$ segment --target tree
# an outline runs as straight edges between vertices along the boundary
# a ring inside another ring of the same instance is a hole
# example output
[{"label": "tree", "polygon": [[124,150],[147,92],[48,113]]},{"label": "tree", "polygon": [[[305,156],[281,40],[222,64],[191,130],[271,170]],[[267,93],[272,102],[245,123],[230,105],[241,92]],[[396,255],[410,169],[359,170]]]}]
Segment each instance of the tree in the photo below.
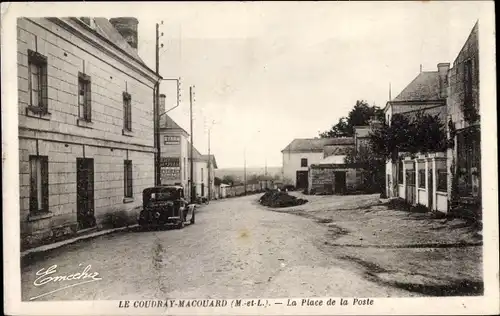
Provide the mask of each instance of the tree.
[{"label": "tree", "polygon": [[370,119],[374,118],[383,121],[384,119],[384,114],[382,109],[376,106],[370,106],[367,102],[359,99],[349,113],[347,117],[341,117],[337,124],[333,125],[331,129],[320,134],[320,137],[324,138],[331,137],[352,137],[354,134],[354,126],[365,126],[369,124]]},{"label": "tree", "polygon": [[224,175],[222,179],[222,183],[229,185],[233,185],[235,181],[234,177],[230,175]]},{"label": "tree", "polygon": [[394,162],[398,159],[398,153],[403,152],[407,152],[413,154],[445,151],[446,145],[446,134],[445,129],[438,116],[432,116],[422,111],[416,113],[413,119],[409,119],[406,115],[398,114],[393,115],[390,125],[384,123],[381,128],[374,131],[370,134],[370,141],[374,154],[378,156],[390,159]]},{"label": "tree", "polygon": [[215,186],[219,186],[222,182],[222,180],[218,177],[214,177],[214,184]]}]

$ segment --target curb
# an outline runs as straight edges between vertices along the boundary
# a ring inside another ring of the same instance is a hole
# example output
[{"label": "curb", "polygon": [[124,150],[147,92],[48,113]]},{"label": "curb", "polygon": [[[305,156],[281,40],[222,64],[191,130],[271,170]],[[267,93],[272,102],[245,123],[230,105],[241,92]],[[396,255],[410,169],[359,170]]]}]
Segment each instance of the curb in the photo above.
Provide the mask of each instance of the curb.
[{"label": "curb", "polygon": [[98,231],[87,235],[84,235],[57,242],[29,249],[21,252],[21,258],[37,253],[39,253],[55,249],[70,244],[72,244],[78,241],[83,240],[89,239],[109,234],[126,230],[133,228],[138,227],[138,223],[130,226],[110,229]]}]

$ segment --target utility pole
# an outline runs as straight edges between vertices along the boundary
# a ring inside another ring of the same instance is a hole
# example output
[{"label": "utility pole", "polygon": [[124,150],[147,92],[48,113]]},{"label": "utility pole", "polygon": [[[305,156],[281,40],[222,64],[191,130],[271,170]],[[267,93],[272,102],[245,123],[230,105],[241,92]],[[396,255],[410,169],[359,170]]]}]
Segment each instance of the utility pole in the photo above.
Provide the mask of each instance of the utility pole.
[{"label": "utility pole", "polygon": [[191,85],[190,90],[190,140],[191,144],[190,149],[190,185],[191,199],[191,203],[195,203],[195,189],[193,181],[194,176],[193,151],[194,146],[193,141],[193,93],[192,89],[193,87]]},{"label": "utility pole", "polygon": [[246,148],[245,146],[244,153],[244,194],[246,197],[247,193],[247,181],[246,164]]},{"label": "utility pole", "polygon": [[[160,144],[160,133],[159,106],[159,102],[160,98],[159,93],[159,80],[155,88],[155,97],[154,104],[155,102],[154,113],[154,122],[155,138],[155,142],[154,140],[156,150],[155,157],[155,185],[157,186],[161,184],[161,170],[160,163],[161,159]],[[159,25],[157,22],[156,27],[156,45],[155,49],[156,55],[156,73],[159,77]]]},{"label": "utility pole", "polygon": [[210,202],[211,198],[211,162],[210,143],[210,127],[208,130],[208,199]]}]

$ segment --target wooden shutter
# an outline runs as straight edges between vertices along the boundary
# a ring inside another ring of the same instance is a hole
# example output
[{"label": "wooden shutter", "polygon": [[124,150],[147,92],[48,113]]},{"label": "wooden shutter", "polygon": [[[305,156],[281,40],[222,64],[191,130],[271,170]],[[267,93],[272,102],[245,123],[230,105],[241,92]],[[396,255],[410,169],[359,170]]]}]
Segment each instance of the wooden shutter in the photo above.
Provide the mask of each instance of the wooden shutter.
[{"label": "wooden shutter", "polygon": [[127,103],[128,104],[127,109],[128,107],[128,126],[129,130],[132,130],[132,106],[131,99],[130,95],[129,95]]},{"label": "wooden shutter", "polygon": [[128,196],[131,197],[133,196],[133,185],[132,168],[132,161],[128,161],[128,168],[127,172],[128,184]]},{"label": "wooden shutter", "polygon": [[29,162],[30,164],[30,212],[34,212],[38,211],[37,192],[37,157],[35,156],[30,156]]},{"label": "wooden shutter", "polygon": [[43,112],[48,112],[48,98],[47,71],[47,64],[45,63],[46,64],[41,64],[39,68],[39,72],[40,97],[40,101]]},{"label": "wooden shutter", "polygon": [[42,157],[38,157],[40,158],[41,178],[42,188],[41,186],[42,192],[42,203],[41,207],[44,212],[48,212],[49,210],[49,174],[48,163],[48,159],[47,155]]},{"label": "wooden shutter", "polygon": [[92,108],[91,104],[91,81],[89,76],[88,79],[85,83],[84,88],[85,86],[85,116],[87,121],[91,121]]}]

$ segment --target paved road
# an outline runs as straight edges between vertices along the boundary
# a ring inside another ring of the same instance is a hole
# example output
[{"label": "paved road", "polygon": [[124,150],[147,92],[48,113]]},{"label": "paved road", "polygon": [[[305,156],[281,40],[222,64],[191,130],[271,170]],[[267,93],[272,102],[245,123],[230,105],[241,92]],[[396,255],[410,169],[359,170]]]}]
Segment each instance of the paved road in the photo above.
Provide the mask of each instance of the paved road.
[{"label": "paved road", "polygon": [[289,214],[273,212],[263,208],[256,203],[257,195],[218,201],[199,209],[196,218],[196,223],[181,230],[171,230],[117,233],[59,248],[47,254],[43,260],[38,260],[23,268],[22,281],[23,301],[75,283],[75,281],[53,282],[36,287],[33,283],[39,270],[57,264],[57,275],[82,272],[85,266],[91,265],[91,272],[98,272],[101,280],[72,287],[39,297],[35,300],[81,300],[175,298],[294,297],[311,296],[351,296],[364,297],[411,296],[409,292],[373,283],[363,277],[362,272],[335,258],[324,249],[324,238],[328,228],[309,219]]}]

